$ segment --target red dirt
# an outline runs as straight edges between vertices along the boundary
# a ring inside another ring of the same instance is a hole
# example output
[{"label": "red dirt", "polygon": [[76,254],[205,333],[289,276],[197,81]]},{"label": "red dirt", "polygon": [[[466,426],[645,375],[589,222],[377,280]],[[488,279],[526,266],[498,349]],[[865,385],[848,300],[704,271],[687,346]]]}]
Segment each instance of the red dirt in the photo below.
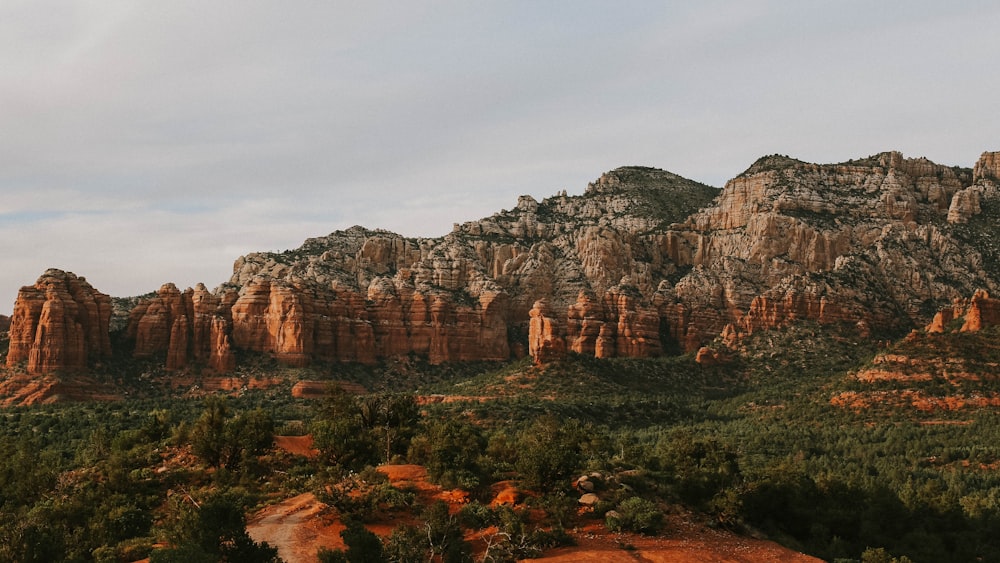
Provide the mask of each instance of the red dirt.
[{"label": "red dirt", "polygon": [[323,516],[326,505],[317,500],[312,493],[305,493],[268,507],[257,514],[248,522],[247,531],[254,540],[260,542],[265,541],[278,549],[279,555],[286,563],[315,563],[317,559],[316,554],[320,547],[331,549],[344,549],[344,544],[339,532],[345,528],[338,520],[326,520]]},{"label": "red dirt", "polygon": [[418,502],[425,505],[437,500],[442,500],[448,504],[452,512],[460,510],[462,505],[468,502],[468,493],[461,490],[446,490],[427,481],[427,471],[425,467],[418,465],[384,465],[377,468],[379,472],[385,474],[393,486],[400,488],[412,488],[418,496]]},{"label": "red dirt", "polygon": [[[548,551],[544,557],[530,561],[558,563],[585,562],[606,563],[639,561],[682,563],[817,563],[821,560],[795,552],[770,541],[748,538],[712,528],[697,522],[688,514],[673,514],[668,516],[665,532],[660,536],[652,537],[608,532],[600,522],[594,521],[581,528],[569,531],[578,545]],[[267,508],[252,517],[248,525],[248,533],[257,541],[265,541],[278,548],[280,556],[288,563],[314,563],[320,546],[330,549],[345,548],[339,533],[345,527],[323,510],[327,508],[308,492]],[[426,468],[416,465],[391,465],[378,467],[394,486],[414,489],[421,504],[438,499],[448,502],[453,511],[458,511],[468,499],[461,491],[447,491],[427,481]],[[401,520],[389,517],[365,526],[384,538]],[[484,543],[481,536],[490,534],[486,531],[466,535],[476,550],[483,550]],[[510,484],[496,488],[500,496],[515,491]],[[295,437],[287,446],[292,447],[304,437]]]},{"label": "red dirt", "polygon": [[104,402],[120,400],[123,398],[108,386],[84,375],[75,374],[66,376],[44,375],[30,375],[21,373],[8,375],[0,379],[0,406],[25,406],[39,404],[50,404],[71,401],[87,401]]},{"label": "red dirt", "polygon": [[304,456],[308,458],[314,458],[319,452],[314,448],[312,435],[305,435],[303,436],[274,436],[275,447],[292,454]]}]

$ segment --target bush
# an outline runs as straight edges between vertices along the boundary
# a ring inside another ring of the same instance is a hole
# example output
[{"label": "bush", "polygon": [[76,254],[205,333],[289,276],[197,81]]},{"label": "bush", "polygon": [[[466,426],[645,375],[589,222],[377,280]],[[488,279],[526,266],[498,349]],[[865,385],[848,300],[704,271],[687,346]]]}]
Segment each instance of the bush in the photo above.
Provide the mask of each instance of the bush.
[{"label": "bush", "polygon": [[553,415],[546,415],[539,418],[520,434],[518,442],[518,457],[514,467],[527,487],[546,491],[551,490],[560,482],[566,480],[579,466],[581,461],[580,444],[582,437],[578,426],[565,424]]},{"label": "bush", "polygon": [[495,525],[499,522],[496,512],[492,508],[477,501],[473,501],[463,506],[458,515],[459,521],[462,526],[472,529],[479,530]]},{"label": "bush", "polygon": [[428,423],[423,434],[414,439],[411,445],[409,457],[414,463],[423,463],[427,466],[429,480],[445,487],[460,487],[468,490],[479,486],[483,473],[480,463],[480,455],[486,444],[480,430],[468,422],[450,419]]},{"label": "bush", "polygon": [[629,531],[647,534],[655,534],[662,528],[664,515],[657,505],[653,502],[640,497],[630,497],[619,504],[617,510],[606,513],[606,524],[609,529],[615,531]]},{"label": "bush", "polygon": [[384,554],[387,561],[394,563],[407,563],[427,560],[427,538],[420,530],[412,526],[401,525],[394,528],[384,545]]}]

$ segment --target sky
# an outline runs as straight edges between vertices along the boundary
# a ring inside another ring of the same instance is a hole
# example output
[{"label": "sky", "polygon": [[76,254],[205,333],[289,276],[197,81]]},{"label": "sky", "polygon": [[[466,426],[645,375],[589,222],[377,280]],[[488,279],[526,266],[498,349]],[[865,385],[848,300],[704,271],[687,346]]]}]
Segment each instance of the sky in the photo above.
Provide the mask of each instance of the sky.
[{"label": "sky", "polygon": [[305,239],[358,225],[414,236],[442,236],[458,224],[513,207],[519,195],[579,194],[604,172],[625,165],[653,166],[719,187],[764,155],[779,153],[814,163],[838,162],[891,150],[945,164],[971,167],[983,151],[1000,151],[1000,3],[991,1],[765,0],[711,1],[299,1],[2,0],[0,15],[0,314],[11,314],[19,286],[30,285],[49,267],[72,271],[113,297],[143,294],[171,281],[183,288],[203,281],[210,289],[229,279],[234,261],[244,253],[297,248]]}]

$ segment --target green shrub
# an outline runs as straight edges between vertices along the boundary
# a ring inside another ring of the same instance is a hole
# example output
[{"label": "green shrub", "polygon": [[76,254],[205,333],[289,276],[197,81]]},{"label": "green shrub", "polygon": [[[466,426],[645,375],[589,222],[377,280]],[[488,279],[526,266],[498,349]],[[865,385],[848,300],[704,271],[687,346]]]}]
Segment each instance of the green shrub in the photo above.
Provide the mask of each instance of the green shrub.
[{"label": "green shrub", "polygon": [[609,529],[615,531],[629,531],[647,534],[655,534],[662,528],[664,515],[656,503],[640,497],[631,497],[621,502],[615,511],[606,514],[606,524]]}]

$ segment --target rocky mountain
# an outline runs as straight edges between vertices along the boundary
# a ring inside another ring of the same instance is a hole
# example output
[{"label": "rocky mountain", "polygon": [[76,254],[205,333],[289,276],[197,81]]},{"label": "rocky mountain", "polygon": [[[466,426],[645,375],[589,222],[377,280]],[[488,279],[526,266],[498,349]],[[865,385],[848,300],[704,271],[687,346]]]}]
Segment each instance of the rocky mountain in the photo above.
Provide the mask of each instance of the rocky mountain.
[{"label": "rocky mountain", "polygon": [[[136,357],[163,357],[169,370],[231,371],[238,349],[266,353],[287,364],[301,366],[316,360],[370,362],[383,358],[415,354],[435,363],[472,360],[504,360],[530,353],[540,362],[572,352],[600,357],[649,356],[695,350],[718,338],[732,345],[745,335],[809,319],[873,335],[898,335],[929,323],[935,312],[982,289],[995,292],[1000,275],[1000,247],[995,228],[1000,212],[1000,153],[984,153],[973,169],[948,167],[890,152],[839,164],[817,165],[781,156],[763,157],[720,190],[660,170],[626,166],[604,174],[577,197],[562,193],[539,201],[523,195],[513,209],[455,227],[441,238],[409,238],[385,231],[357,227],[308,240],[295,251],[251,253],[236,260],[231,279],[213,292],[202,286],[182,291],[169,283],[130,312],[125,340]],[[9,367],[24,362],[29,373],[78,368],[107,354],[107,299],[71,274],[48,271],[33,288],[23,288],[12,321]]]}]

